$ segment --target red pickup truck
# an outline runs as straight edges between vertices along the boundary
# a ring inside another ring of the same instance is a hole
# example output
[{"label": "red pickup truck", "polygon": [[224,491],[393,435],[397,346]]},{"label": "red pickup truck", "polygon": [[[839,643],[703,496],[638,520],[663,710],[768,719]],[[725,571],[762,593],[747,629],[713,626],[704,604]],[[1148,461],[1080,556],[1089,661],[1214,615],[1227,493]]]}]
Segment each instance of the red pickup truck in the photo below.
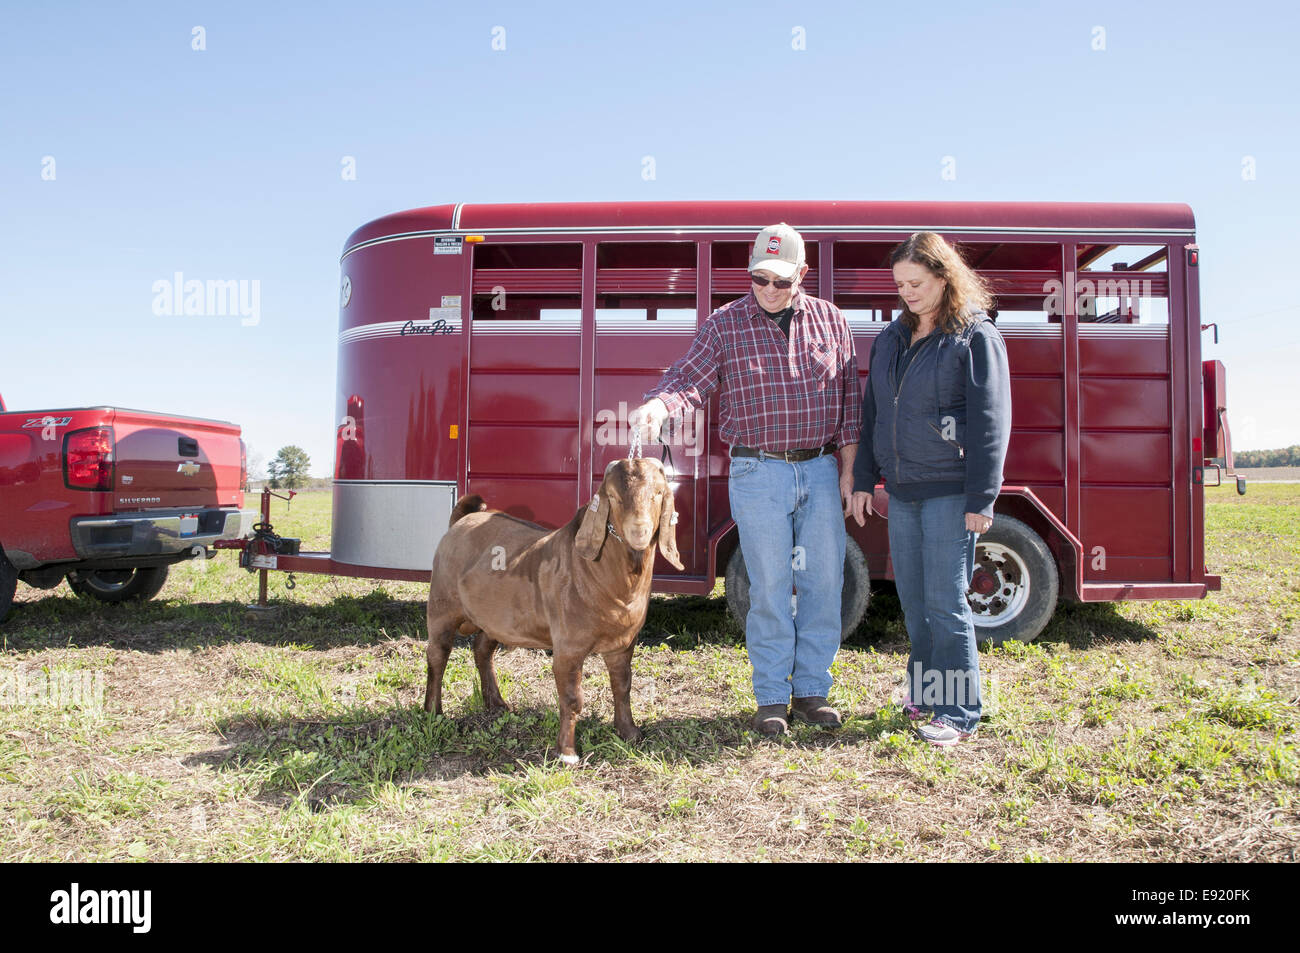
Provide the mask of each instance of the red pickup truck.
[{"label": "red pickup truck", "polygon": [[0,397],[0,621],[9,613],[18,580],[39,589],[53,589],[66,577],[71,588],[80,595],[108,602],[153,598],[162,587],[172,562],[214,556],[214,541],[251,536],[257,511],[242,509],[246,470],[245,450],[237,424],[109,407],[9,412]]}]

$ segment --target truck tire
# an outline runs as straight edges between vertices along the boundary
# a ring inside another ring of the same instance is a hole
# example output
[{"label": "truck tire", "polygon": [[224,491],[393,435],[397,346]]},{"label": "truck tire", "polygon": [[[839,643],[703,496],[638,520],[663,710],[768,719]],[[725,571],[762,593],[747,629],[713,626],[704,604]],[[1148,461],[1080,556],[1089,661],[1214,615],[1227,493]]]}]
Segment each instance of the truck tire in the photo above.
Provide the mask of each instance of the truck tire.
[{"label": "truck tire", "polygon": [[18,572],[8,560],[1,548],[0,550],[0,622],[6,617],[12,605],[18,579]]},{"label": "truck tire", "polygon": [[145,601],[156,596],[165,583],[168,573],[167,565],[134,569],[108,570],[74,570],[69,572],[67,578],[69,586],[77,595],[109,603],[119,603],[131,600]]},{"label": "truck tire", "polygon": [[1055,610],[1059,592],[1059,580],[1056,564],[1050,551],[1039,535],[1023,522],[1002,514],[995,514],[991,529],[977,538],[975,564],[967,599],[974,616],[977,643],[991,641],[995,646],[1013,640],[1027,643],[1035,639],[1047,625]]},{"label": "truck tire", "polygon": [[[846,541],[846,550],[841,608],[841,642],[847,639],[856,629],[866,611],[870,598],[870,581],[865,557],[857,543],[850,536]],[[738,544],[728,562],[725,574],[725,592],[729,610],[744,630],[750,604],[749,593],[750,584],[741,548]]]}]

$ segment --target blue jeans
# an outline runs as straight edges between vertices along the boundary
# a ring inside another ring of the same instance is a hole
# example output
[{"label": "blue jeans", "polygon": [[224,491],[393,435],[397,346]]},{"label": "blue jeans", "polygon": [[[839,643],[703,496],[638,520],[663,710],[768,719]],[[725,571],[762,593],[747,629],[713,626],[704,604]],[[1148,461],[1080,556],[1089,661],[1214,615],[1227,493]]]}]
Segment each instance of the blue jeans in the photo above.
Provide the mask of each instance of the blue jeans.
[{"label": "blue jeans", "polygon": [[750,584],[750,606],[746,620],[746,643],[753,670],[753,687],[757,705],[788,704],[791,697],[827,697],[832,683],[829,670],[841,642],[841,598],[846,536],[836,461],[829,454],[808,461],[789,463],[777,458],[737,457],[731,460],[729,474],[730,510],[737,525]]},{"label": "blue jeans", "polygon": [[960,494],[910,502],[889,498],[888,525],[893,572],[911,643],[907,677],[910,698],[916,706],[933,710],[937,718],[961,731],[973,731],[979,723],[982,709],[978,655],[973,618],[966,596],[973,570],[976,534],[965,529],[965,496]]}]

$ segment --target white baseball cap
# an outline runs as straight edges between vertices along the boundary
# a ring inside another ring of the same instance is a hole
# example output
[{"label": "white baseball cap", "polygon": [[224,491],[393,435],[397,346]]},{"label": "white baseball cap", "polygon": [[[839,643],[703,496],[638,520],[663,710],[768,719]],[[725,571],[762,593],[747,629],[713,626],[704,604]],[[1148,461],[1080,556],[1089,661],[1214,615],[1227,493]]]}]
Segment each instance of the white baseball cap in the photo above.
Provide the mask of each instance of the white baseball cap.
[{"label": "white baseball cap", "polygon": [[749,267],[750,273],[760,269],[772,272],[779,278],[786,279],[794,277],[805,260],[804,241],[797,231],[785,223],[780,223],[765,228],[759,233],[752,249]]}]

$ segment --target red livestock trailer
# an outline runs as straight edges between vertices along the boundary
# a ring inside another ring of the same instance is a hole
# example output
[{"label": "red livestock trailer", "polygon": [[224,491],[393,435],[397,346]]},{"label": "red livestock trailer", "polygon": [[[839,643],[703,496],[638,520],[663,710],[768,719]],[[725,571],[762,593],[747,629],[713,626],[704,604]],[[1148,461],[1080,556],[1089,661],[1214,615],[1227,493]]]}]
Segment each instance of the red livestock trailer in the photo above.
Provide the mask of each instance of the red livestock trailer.
[{"label": "red livestock trailer", "polygon": [[[812,202],[678,202],[432,206],[385,216],[356,230],[342,249],[332,552],[304,554],[264,533],[242,557],[251,568],[424,580],[457,497],[478,492],[495,507],[550,527],[564,524],[596,491],[607,462],[628,453],[626,414],[686,350],[697,325],[719,306],[748,292],[748,248],[762,226],[784,220],[804,234],[810,268],[803,287],[844,309],[865,371],[874,338],[898,311],[888,252],[916,230],[933,230],[956,242],[997,294],[996,323],[1007,343],[1012,379],[1013,431],[993,530],[981,538],[970,598],[982,639],[1034,638],[1048,621],[1058,600],[1201,598],[1220,583],[1204,566],[1203,484],[1230,466],[1221,363],[1202,363],[1197,250],[1191,209],[1167,204]],[[733,598],[744,595],[743,563],[728,506],[726,446],[718,438],[716,406],[680,424],[669,439],[683,573],[657,563],[656,591],[707,594],[725,572]],[[847,631],[858,621],[871,578],[892,578],[886,527],[878,518],[861,530],[851,521],[845,592]]]}]

